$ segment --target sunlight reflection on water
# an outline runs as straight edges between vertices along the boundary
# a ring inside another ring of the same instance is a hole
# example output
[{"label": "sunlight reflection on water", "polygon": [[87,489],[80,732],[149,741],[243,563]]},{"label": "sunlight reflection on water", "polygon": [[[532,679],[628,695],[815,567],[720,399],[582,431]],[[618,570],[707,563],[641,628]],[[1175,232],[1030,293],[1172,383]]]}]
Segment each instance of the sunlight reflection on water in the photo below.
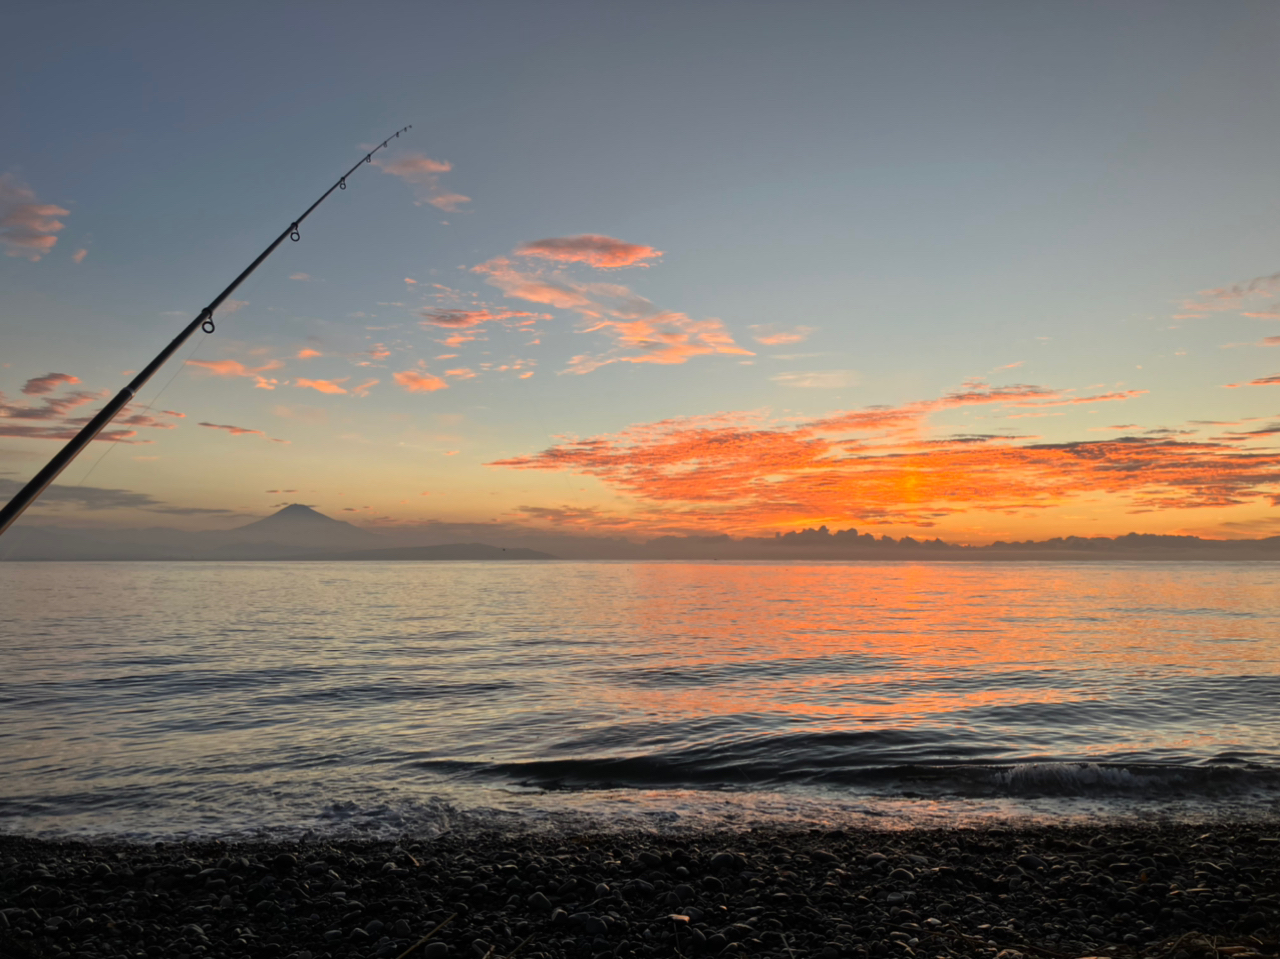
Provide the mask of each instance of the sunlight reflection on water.
[{"label": "sunlight reflection on water", "polygon": [[[840,804],[930,791],[930,797],[1076,794],[1178,789],[1214,796],[1234,770],[1194,776],[1184,770],[1248,760],[1268,785],[1280,757],[1280,567],[1260,564],[509,563],[0,563],[0,643],[7,668],[0,680],[0,829],[128,822],[160,830],[185,822],[304,821],[344,794],[428,804],[443,797],[461,809],[506,804],[615,807],[621,796],[655,814],[676,795],[686,817],[692,795],[723,805],[725,789]],[[1079,763],[1160,764],[1183,778],[1166,779],[1070,771]],[[1039,763],[1058,772],[1011,777],[989,767]]]}]

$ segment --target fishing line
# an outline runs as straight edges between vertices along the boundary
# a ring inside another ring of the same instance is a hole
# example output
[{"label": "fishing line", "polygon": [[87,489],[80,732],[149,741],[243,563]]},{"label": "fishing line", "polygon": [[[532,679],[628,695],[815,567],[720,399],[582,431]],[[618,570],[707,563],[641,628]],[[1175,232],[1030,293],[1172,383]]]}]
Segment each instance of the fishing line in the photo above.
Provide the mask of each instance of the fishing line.
[{"label": "fishing line", "polygon": [[125,406],[129,404],[155,373],[179,350],[198,328],[209,334],[215,331],[214,312],[276,249],[287,238],[300,241],[300,226],[315,209],[336,190],[346,190],[348,178],[363,164],[372,164],[374,154],[388,146],[390,141],[412,128],[407,126],[397,131],[368,152],[300,215],[220,293],[139,373],[86,424],[0,511],[0,535],[8,528]]},{"label": "fishing line", "polygon": [[[173,382],[184,370],[186,365],[199,351],[208,338],[209,333],[196,341],[196,345],[187,355],[171,377],[152,398],[148,404],[139,411],[142,413],[150,413],[154,405]],[[120,443],[116,441],[107,444],[107,448],[98,457],[73,488],[82,488],[90,476],[104,460]]]}]

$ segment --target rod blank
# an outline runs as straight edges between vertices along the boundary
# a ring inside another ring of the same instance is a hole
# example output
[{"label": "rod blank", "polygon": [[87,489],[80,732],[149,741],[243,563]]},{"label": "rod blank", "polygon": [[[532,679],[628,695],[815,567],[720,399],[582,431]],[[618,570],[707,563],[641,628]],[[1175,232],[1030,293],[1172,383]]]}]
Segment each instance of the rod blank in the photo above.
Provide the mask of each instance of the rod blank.
[{"label": "rod blank", "polygon": [[0,511],[0,536],[5,532],[75,458],[137,394],[146,383],[199,327],[209,334],[214,331],[213,313],[274,251],[288,237],[296,241],[300,239],[299,225],[336,189],[346,189],[346,180],[363,164],[372,162],[373,155],[409,129],[411,125],[397,131],[368,153],[342,176],[281,233],[269,246],[224,289],[139,373],[80,430]]}]

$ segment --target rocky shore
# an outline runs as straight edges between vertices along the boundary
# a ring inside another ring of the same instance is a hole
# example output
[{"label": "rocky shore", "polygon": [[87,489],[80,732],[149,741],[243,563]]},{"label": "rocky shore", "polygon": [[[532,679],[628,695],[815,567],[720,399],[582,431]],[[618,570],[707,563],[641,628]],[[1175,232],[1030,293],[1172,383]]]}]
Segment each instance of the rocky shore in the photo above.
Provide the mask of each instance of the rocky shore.
[{"label": "rocky shore", "polygon": [[0,957],[188,957],[455,959],[630,956],[921,957],[978,956],[1027,957],[1276,955],[1280,920],[1280,823],[884,831],[756,831],[691,835],[615,834],[557,836],[490,833],[388,842],[340,841],[127,845],[0,838]]}]

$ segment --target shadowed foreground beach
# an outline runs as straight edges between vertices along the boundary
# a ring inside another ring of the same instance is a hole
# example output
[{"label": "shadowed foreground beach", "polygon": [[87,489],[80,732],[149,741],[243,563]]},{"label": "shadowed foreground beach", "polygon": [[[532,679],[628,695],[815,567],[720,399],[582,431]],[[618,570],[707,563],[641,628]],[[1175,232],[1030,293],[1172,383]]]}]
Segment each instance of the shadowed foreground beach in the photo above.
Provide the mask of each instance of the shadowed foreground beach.
[{"label": "shadowed foreground beach", "polygon": [[393,957],[618,956],[996,956],[1146,956],[1276,955],[1280,918],[1280,827],[1276,823],[971,829],[895,832],[757,830],[737,833],[528,835],[493,832],[391,842],[335,841],[129,845],[0,838],[0,955],[7,957]]}]

